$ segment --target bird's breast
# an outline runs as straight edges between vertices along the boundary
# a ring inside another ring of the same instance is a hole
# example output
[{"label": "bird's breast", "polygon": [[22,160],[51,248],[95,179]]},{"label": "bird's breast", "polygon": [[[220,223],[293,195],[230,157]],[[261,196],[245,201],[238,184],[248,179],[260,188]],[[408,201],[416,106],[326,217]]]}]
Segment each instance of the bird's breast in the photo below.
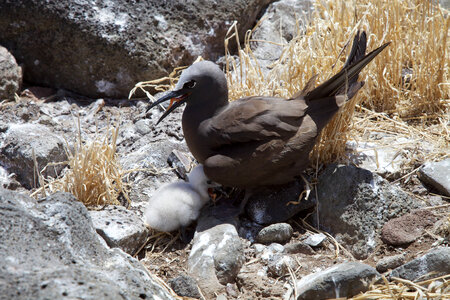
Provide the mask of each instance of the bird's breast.
[{"label": "bird's breast", "polygon": [[182,123],[182,128],[186,143],[190,151],[195,158],[198,162],[203,164],[204,162],[210,155],[211,150],[207,139],[202,133],[202,131],[200,127],[201,121],[194,118],[185,117],[185,114],[183,114]]}]

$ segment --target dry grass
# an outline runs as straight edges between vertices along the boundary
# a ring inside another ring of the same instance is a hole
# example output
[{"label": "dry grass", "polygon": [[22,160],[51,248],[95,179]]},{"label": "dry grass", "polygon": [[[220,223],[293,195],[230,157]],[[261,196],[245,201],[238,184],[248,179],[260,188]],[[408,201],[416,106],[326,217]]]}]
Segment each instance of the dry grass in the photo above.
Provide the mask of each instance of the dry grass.
[{"label": "dry grass", "polygon": [[[344,156],[346,144],[352,128],[351,124],[357,103],[362,102],[370,111],[361,115],[363,119],[372,117],[373,112],[387,112],[395,116],[420,121],[418,127],[429,125],[429,121],[442,120],[442,131],[437,134],[430,134],[431,141],[439,140],[436,152],[448,154],[441,146],[447,147],[450,140],[445,124],[448,120],[449,94],[449,56],[450,42],[448,38],[449,18],[445,16],[447,12],[435,6],[428,0],[389,1],[383,0],[369,0],[349,1],[325,0],[315,2],[315,10],[310,24],[296,37],[286,45],[280,45],[283,49],[282,55],[269,72],[264,75],[251,51],[251,31],[247,34],[243,48],[239,50],[239,57],[235,61],[227,51],[227,75],[231,99],[237,99],[244,96],[258,95],[289,97],[301,89],[313,74],[318,74],[317,82],[323,82],[339,70],[345,60],[352,38],[358,29],[364,29],[368,34],[368,49],[373,49],[388,41],[393,43],[362,71],[361,80],[366,81],[366,85],[329,124],[324,130],[311,156],[313,160],[322,163],[332,162]],[[402,123],[402,127],[412,127],[401,119],[394,122],[390,118],[381,120],[389,126]],[[226,43],[226,47],[230,39],[237,38],[235,30],[230,30]],[[408,71],[407,77],[401,74]],[[417,130],[423,132],[423,127]]]},{"label": "dry grass", "polygon": [[446,275],[441,277],[436,278],[425,281],[415,283],[401,278],[392,278],[391,282],[388,282],[386,278],[383,277],[383,283],[381,284],[372,285],[368,291],[350,299],[353,300],[385,299],[405,300],[432,299],[450,299],[450,275]]},{"label": "dry grass", "polygon": [[[245,37],[243,46],[238,51],[238,58],[234,59],[228,49],[229,42],[235,39],[239,42],[236,24],[231,27],[225,41],[227,63],[226,68],[230,100],[252,95],[280,96],[288,98],[303,88],[308,79],[314,74],[318,74],[317,83],[323,82],[337,72],[342,65],[349,50],[352,39],[358,29],[366,30],[368,34],[368,50],[373,49],[390,40],[391,45],[363,70],[361,77],[366,83],[357,96],[350,101],[324,129],[311,155],[312,160],[316,163],[328,163],[345,159],[346,143],[350,137],[359,137],[370,128],[376,131],[395,133],[400,136],[414,137],[434,146],[432,153],[423,154],[424,159],[439,159],[449,155],[448,150],[450,136],[446,125],[449,121],[450,88],[449,79],[449,46],[448,31],[450,24],[448,13],[428,0],[357,0],[340,1],[336,0],[316,0],[311,22],[302,29],[298,26],[298,35],[286,45],[279,45],[283,50],[280,58],[269,72],[264,74],[251,50],[252,40],[250,30]],[[158,90],[164,90],[174,87],[182,68],[177,68],[168,77],[148,82],[139,83],[132,92],[138,89],[152,88]],[[352,122],[355,118],[359,126],[353,126]],[[357,107],[360,102],[365,110]],[[276,45],[275,41],[265,41]],[[147,91],[148,98],[153,99]],[[430,125],[435,126],[430,131]]]},{"label": "dry grass", "polygon": [[73,194],[77,199],[88,207],[111,204],[120,205],[119,196],[123,196],[129,203],[128,190],[122,179],[126,172],[123,171],[121,166],[118,161],[118,157],[116,151],[116,143],[119,129],[118,125],[112,129],[108,129],[102,138],[97,138],[89,143],[83,141],[81,137],[81,132],[79,120],[78,121],[78,128],[79,132],[76,144],[72,152],[67,145],[66,150],[68,161],[65,163],[69,166],[64,175],[60,178],[48,180],[45,183],[41,177],[41,187],[32,194],[32,196],[41,194],[45,195],[58,191],[64,191]]}]

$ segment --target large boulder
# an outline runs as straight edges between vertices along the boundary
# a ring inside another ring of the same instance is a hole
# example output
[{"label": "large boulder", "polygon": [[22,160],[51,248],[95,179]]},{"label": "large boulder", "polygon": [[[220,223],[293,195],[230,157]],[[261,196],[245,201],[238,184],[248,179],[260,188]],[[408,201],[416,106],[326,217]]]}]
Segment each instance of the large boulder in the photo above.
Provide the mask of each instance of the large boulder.
[{"label": "large boulder", "polygon": [[364,259],[368,257],[380,242],[380,233],[383,226],[390,219],[406,214],[415,208],[419,208],[422,204],[397,187],[392,185],[381,177],[367,170],[352,166],[330,165],[325,170],[318,178],[317,190],[318,214],[320,227],[329,232],[358,259]]},{"label": "large boulder", "polygon": [[283,50],[283,45],[287,44],[297,35],[299,27],[296,25],[299,24],[301,30],[308,21],[308,17],[310,16],[313,9],[313,4],[311,0],[305,0],[301,1],[295,0],[279,0],[269,5],[265,11],[253,33],[252,38],[257,41],[251,44],[254,56],[258,59],[258,63],[264,73],[271,69],[271,65],[280,58]]},{"label": "large boulder", "polygon": [[29,189],[38,185],[36,170],[41,173],[45,177],[49,176],[56,177],[65,165],[61,164],[56,164],[48,167],[48,163],[60,163],[66,161],[67,157],[64,148],[64,140],[52,132],[48,127],[38,124],[11,124],[5,132],[0,134],[0,164],[6,167],[8,172],[16,174],[20,183],[25,187]]},{"label": "large boulder", "polygon": [[57,193],[44,199],[37,201],[25,195],[0,188],[0,294],[3,299],[61,299],[65,297],[87,299],[173,299],[169,292],[158,284],[156,279],[136,260],[117,248],[111,250],[93,228],[87,209],[71,195],[66,193]]},{"label": "large boulder", "polygon": [[346,262],[348,263],[339,264],[319,272],[310,274],[302,278],[296,283],[297,287],[298,295],[297,299],[326,299],[343,297],[344,298],[351,297],[368,289],[371,283],[380,278],[380,275],[374,268],[359,262]]},{"label": "large boulder", "polygon": [[272,0],[179,1],[141,1],[113,0],[109,1],[69,0],[0,0],[0,43],[8,48],[20,63],[25,65],[25,79],[31,82],[54,87],[61,87],[92,97],[126,97],[135,83],[164,76],[175,67],[191,64],[198,55],[214,60],[224,53],[224,37],[233,21],[237,21],[240,31],[240,37],[244,36],[245,31],[253,26],[260,10]]},{"label": "large boulder", "polygon": [[6,48],[0,46],[0,100],[7,99],[14,99],[15,94],[19,91],[22,81],[22,69],[17,64],[15,58],[10,54]]},{"label": "large boulder", "polygon": [[121,206],[112,205],[100,210],[94,210],[90,211],[90,215],[93,222],[93,225],[99,235],[103,237],[107,244],[112,248],[116,247],[133,256],[146,242],[149,231],[140,217],[138,217],[136,213]]},{"label": "large boulder", "polygon": [[419,170],[418,174],[420,179],[427,184],[434,187],[438,192],[446,196],[450,196],[450,157],[444,160],[439,162],[430,162],[423,165]]},{"label": "large boulder", "polygon": [[446,247],[438,247],[431,250],[427,253],[395,269],[391,272],[390,276],[394,277],[398,277],[409,280],[414,281],[420,280],[421,281],[439,277],[450,274],[450,248]]},{"label": "large boulder", "polygon": [[204,207],[198,222],[192,244],[192,248],[188,260],[188,270],[190,275],[196,279],[199,286],[207,299],[212,299],[216,295],[225,291],[225,286],[235,281],[238,273],[245,260],[243,245],[236,230],[235,217],[237,215],[235,209],[226,205],[218,206]]},{"label": "large boulder", "polygon": [[302,180],[298,180],[279,187],[262,188],[252,191],[246,206],[246,212],[250,219],[260,224],[270,224],[284,222],[300,212],[310,209],[315,206],[316,202],[312,197],[306,199],[305,194],[305,188]]}]

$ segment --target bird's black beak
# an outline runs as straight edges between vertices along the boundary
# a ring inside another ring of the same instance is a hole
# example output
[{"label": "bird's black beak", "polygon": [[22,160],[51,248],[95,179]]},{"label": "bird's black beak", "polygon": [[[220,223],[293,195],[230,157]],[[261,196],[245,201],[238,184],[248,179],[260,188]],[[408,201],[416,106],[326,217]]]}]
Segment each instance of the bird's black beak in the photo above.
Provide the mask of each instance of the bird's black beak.
[{"label": "bird's black beak", "polygon": [[171,91],[151,104],[149,108],[147,110],[147,115],[149,111],[149,110],[158,105],[168,100],[170,100],[171,101],[169,106],[162,116],[159,119],[156,124],[157,125],[168,115],[175,109],[181,105],[186,102],[186,98],[190,95],[185,90],[182,89],[178,90]]}]

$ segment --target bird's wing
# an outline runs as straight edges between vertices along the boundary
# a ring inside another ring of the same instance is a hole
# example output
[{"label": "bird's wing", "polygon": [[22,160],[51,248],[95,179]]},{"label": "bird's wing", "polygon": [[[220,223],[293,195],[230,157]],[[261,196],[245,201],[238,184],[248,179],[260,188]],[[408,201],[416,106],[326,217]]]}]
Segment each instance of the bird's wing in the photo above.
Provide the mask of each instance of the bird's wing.
[{"label": "bird's wing", "polygon": [[307,109],[307,103],[303,100],[288,101],[284,99],[272,97],[259,97],[253,97],[243,98],[232,102],[223,110],[210,119],[201,124],[201,131],[208,140],[212,148],[219,148],[222,146],[240,143],[263,141],[275,139],[286,139],[296,134]]}]

